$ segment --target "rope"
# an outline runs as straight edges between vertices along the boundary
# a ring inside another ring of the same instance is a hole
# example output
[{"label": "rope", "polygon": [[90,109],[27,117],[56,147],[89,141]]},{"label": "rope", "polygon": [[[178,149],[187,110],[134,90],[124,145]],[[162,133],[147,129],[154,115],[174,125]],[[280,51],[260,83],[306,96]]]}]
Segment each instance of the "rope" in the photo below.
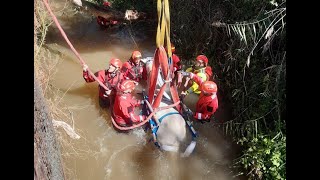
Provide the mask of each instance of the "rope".
[{"label": "rope", "polygon": [[[82,66],[87,63],[82,59],[80,55],[73,46],[71,42],[70,42],[68,38],[58,21],[56,17],[53,13],[48,3],[48,0],[43,0],[44,4],[49,12],[59,30],[63,37],[66,41],[75,55],[76,55],[79,61]],[[106,90],[110,90],[92,73],[88,67],[88,71],[89,73],[99,84],[101,86]]]},{"label": "rope", "polygon": [[176,112],[173,112],[165,114],[158,119],[159,122],[161,123],[163,119],[167,116],[174,114],[179,114],[180,116],[180,113]]},{"label": "rope", "polygon": [[123,127],[118,125],[113,118],[111,118],[112,120],[113,125],[118,129],[121,130],[125,131],[126,130],[130,130],[135,128],[140,127],[146,123],[154,116],[156,112],[166,109],[174,107],[180,103],[180,101],[179,101],[175,103],[164,107],[156,108],[155,108],[153,112],[149,114],[149,116],[143,121],[138,124],[133,125],[129,127]]},{"label": "rope", "polygon": [[163,46],[166,39],[167,47],[166,45],[169,58],[172,56],[171,46],[170,37],[170,18],[169,5],[169,1],[167,0],[158,0],[157,3],[158,22],[156,40],[156,44],[158,48],[161,46]]},{"label": "rope", "polygon": [[[169,20],[169,5],[168,0],[165,0],[164,4],[164,8],[161,7],[161,0],[158,0],[158,12],[159,22],[160,24],[160,20],[161,14],[160,12],[162,8],[162,14],[163,16],[164,13],[165,19],[162,17],[162,27],[161,29],[158,23],[157,42],[157,46],[159,47],[158,39],[162,38],[161,45],[163,45],[164,39],[164,34],[166,34],[168,51],[169,56],[171,57],[171,46],[168,27],[170,28]],[[73,52],[77,57],[79,61],[82,66],[86,64],[84,60],[82,59],[80,55],[73,46],[72,44],[65,33],[56,17],[53,13],[48,3],[48,0],[43,0],[43,2],[50,14],[64,39],[70,47]],[[150,114],[149,115],[147,119],[138,124],[134,125],[130,127],[122,127],[117,124],[114,120],[115,119],[111,118],[112,120],[113,125],[117,128],[121,130],[130,130],[139,127],[143,125],[150,120],[155,113],[162,110],[174,107],[178,105],[179,105],[180,101],[179,101],[175,103],[164,107],[158,108],[157,108]],[[88,69],[89,74],[99,83],[100,87],[101,85],[105,90],[109,90],[92,72],[88,67]],[[161,31],[161,37],[160,34],[160,29]],[[160,1],[160,6],[159,4]]]},{"label": "rope", "polygon": [[170,78],[167,80],[161,79],[166,83],[170,83],[172,80],[172,78]]}]

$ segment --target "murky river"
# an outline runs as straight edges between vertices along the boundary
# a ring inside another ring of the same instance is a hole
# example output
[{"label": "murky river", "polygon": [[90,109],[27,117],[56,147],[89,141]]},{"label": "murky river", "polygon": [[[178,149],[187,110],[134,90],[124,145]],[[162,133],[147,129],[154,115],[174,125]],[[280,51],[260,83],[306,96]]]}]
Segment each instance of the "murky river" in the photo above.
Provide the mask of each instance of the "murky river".
[{"label": "murky river", "polygon": [[[147,134],[141,129],[137,129],[126,134],[116,132],[112,127],[109,110],[100,108],[98,104],[98,86],[96,82],[86,83],[82,76],[82,68],[77,59],[59,33],[54,23],[49,30],[46,43],[48,47],[56,52],[60,52],[58,63],[56,67],[56,72],[51,79],[52,86],[59,88],[61,99],[59,103],[64,112],[69,112],[72,117],[72,125],[81,137],[80,139],[72,139],[67,136],[62,129],[58,129],[60,135],[63,135],[62,156],[65,167],[65,173],[68,179],[90,180],[119,179],[184,179],[214,179],[219,180],[232,179],[233,173],[229,168],[234,152],[231,144],[224,139],[221,132],[211,123],[194,125],[200,136],[197,141],[197,145],[194,152],[190,157],[182,159],[178,157],[173,153],[160,152],[149,140]],[[99,27],[94,18],[79,14],[73,16],[63,15],[61,10],[65,1],[56,1],[52,6],[63,28],[76,49],[92,71],[95,72],[105,68],[110,58],[115,57],[119,58],[124,62],[129,58],[133,50],[139,49],[144,57],[153,55],[155,48],[155,37],[145,35],[141,32],[134,32],[129,26],[119,29],[104,30]],[[186,98],[186,104],[194,110],[197,97],[192,95]],[[221,101],[217,118],[225,118],[228,111],[224,111],[224,105]]]}]

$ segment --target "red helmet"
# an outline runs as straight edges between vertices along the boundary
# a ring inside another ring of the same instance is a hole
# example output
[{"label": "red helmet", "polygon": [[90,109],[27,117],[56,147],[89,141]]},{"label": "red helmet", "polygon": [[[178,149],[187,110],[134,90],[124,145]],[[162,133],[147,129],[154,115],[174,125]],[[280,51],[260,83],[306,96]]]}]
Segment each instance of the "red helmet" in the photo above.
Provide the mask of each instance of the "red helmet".
[{"label": "red helmet", "polygon": [[115,58],[112,58],[109,63],[109,64],[114,66],[118,68],[121,68],[122,67],[122,63],[119,59]]},{"label": "red helmet", "polygon": [[133,51],[132,56],[131,55],[132,59],[139,58],[140,57],[141,59],[142,56],[140,51]]},{"label": "red helmet", "polygon": [[109,2],[103,2],[103,5],[107,7],[109,7],[107,6],[111,7],[111,3]]},{"label": "red helmet", "polygon": [[203,61],[205,64],[206,67],[208,63],[208,58],[204,55],[200,55],[196,57],[196,61]]},{"label": "red helmet", "polygon": [[136,84],[137,83],[132,80],[127,80],[129,79],[125,80],[121,83],[119,88],[121,92],[128,91],[128,90],[133,91],[136,85]]},{"label": "red helmet", "polygon": [[212,81],[206,81],[202,83],[201,86],[201,90],[209,93],[213,93],[217,92],[217,87],[216,83],[215,83]]},{"label": "red helmet", "polygon": [[178,64],[176,63],[180,62],[180,60],[178,56],[176,55],[174,55],[172,56],[173,64]]}]

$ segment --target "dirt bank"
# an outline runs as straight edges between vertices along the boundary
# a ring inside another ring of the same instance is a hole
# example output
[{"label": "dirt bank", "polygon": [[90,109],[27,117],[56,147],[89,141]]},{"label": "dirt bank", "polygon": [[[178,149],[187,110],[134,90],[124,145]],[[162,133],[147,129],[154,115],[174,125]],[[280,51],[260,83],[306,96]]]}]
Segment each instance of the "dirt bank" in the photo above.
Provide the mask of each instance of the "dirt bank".
[{"label": "dirt bank", "polygon": [[48,108],[44,99],[42,91],[35,77],[34,80],[34,180],[39,179],[43,180],[47,179],[58,180],[64,180],[64,173],[61,164],[61,162],[59,146],[56,140],[55,134],[50,116],[48,112]]}]

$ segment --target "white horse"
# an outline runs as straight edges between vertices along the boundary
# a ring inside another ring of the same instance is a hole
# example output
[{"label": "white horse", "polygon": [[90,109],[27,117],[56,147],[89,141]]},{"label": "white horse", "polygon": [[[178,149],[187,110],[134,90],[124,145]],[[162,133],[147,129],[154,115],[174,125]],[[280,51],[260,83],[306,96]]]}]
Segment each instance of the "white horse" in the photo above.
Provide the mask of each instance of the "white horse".
[{"label": "white horse", "polygon": [[[157,140],[162,150],[169,151],[178,152],[180,144],[186,140],[186,133],[187,129],[185,120],[177,110],[173,108],[169,108],[164,110],[158,111],[154,116],[161,121],[158,128],[157,133]],[[193,151],[197,142],[192,141],[187,148],[183,154],[181,154],[182,157],[186,157],[190,155]],[[146,65],[147,71],[149,75],[152,69],[153,58],[149,57],[142,60]],[[165,83],[161,77],[159,72],[157,83],[158,89]],[[162,101],[158,107],[163,107],[169,105]],[[167,92],[164,92],[164,96],[168,99],[171,99]]]}]

